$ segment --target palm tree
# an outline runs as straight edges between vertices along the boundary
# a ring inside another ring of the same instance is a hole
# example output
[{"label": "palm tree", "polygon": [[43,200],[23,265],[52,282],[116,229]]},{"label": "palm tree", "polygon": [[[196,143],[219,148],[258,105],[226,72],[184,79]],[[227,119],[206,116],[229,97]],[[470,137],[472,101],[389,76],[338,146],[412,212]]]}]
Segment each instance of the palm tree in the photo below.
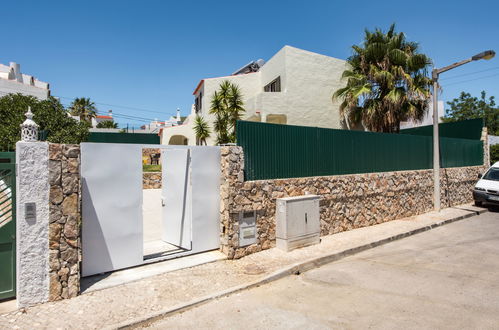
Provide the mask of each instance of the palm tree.
[{"label": "palm tree", "polygon": [[113,121],[109,120],[104,120],[106,121],[99,122],[96,126],[96,128],[111,128],[116,129],[118,128],[118,124]]},{"label": "palm tree", "polygon": [[91,122],[92,118],[95,118],[97,110],[95,106],[95,103],[90,100],[90,98],[76,98],[71,104],[69,108],[70,114],[74,116],[79,116],[81,121]]},{"label": "palm tree", "polygon": [[195,119],[194,128],[197,140],[199,141],[200,145],[207,145],[206,140],[210,136],[211,132],[208,124],[203,117],[197,115]]},{"label": "palm tree", "polygon": [[219,90],[214,93],[212,97],[211,104],[210,113],[215,115],[214,129],[217,134],[217,144],[232,143],[236,141],[235,129],[237,120],[241,119],[245,110],[243,106],[242,94],[240,88],[236,85],[225,79],[219,86]]},{"label": "palm tree", "polygon": [[373,32],[365,30],[365,40],[361,46],[353,45],[353,56],[348,58],[349,68],[343,72],[343,78],[347,79],[346,86],[334,92],[333,99],[339,98],[344,99],[340,106],[340,115],[352,124],[363,124],[369,131],[388,132],[400,132],[400,122],[412,119],[416,121],[421,121],[426,111],[430,94],[431,80],[428,76],[428,68],[432,61],[425,55],[418,52],[418,43],[407,41],[404,34],[395,32],[395,25],[392,24],[386,34],[378,28]]}]

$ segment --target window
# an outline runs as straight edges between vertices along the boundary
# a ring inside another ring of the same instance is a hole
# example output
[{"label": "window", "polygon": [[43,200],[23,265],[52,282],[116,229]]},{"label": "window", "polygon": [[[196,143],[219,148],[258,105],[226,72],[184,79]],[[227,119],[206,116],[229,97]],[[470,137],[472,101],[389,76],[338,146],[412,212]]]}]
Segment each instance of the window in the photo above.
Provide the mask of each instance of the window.
[{"label": "window", "polygon": [[489,169],[489,170],[483,177],[484,180],[499,181],[499,169],[493,167]]},{"label": "window", "polygon": [[280,76],[265,86],[264,89],[265,92],[281,92],[281,87]]},{"label": "window", "polygon": [[202,99],[203,95],[201,91],[198,96],[195,99],[195,109],[196,113],[200,111],[201,111],[202,107]]}]

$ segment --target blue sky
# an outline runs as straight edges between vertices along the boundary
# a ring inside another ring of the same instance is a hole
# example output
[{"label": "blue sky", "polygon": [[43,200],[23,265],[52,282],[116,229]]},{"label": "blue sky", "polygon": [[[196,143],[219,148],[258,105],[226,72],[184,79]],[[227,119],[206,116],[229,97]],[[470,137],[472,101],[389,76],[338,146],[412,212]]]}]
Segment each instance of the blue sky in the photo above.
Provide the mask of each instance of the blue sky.
[{"label": "blue sky", "polygon": [[[438,67],[469,57],[483,50],[493,49],[499,52],[499,24],[497,20],[499,4],[495,2],[443,1],[264,1],[153,1],[27,1],[18,0],[3,4],[2,22],[3,42],[0,62],[6,64],[10,61],[21,63],[21,70],[51,84],[52,94],[59,97],[67,105],[73,97],[89,97],[97,103],[99,111],[105,112],[111,108],[115,114],[136,116],[146,119],[167,119],[178,108],[187,115],[193,102],[192,92],[201,78],[227,75],[251,60],[261,58],[267,60],[285,44],[343,59],[351,54],[351,45],[361,43],[364,29],[385,28],[395,21],[398,31],[405,32],[409,40],[420,42],[422,52],[430,56]],[[499,56],[489,61],[474,62],[440,76],[443,89],[441,97],[445,102],[458,96],[462,89],[478,96],[481,89],[499,98]],[[139,127],[143,121],[120,118],[119,124]]]}]

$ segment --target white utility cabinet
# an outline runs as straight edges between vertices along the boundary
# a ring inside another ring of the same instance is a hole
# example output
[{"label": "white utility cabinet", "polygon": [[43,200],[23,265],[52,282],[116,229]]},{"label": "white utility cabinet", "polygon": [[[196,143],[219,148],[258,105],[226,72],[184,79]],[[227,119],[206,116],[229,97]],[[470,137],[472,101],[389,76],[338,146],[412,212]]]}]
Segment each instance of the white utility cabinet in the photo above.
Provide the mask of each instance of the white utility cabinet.
[{"label": "white utility cabinet", "polygon": [[306,246],[320,243],[320,225],[319,204],[320,196],[316,195],[304,195],[294,197],[280,198],[276,200],[276,246],[280,249],[287,251]]}]

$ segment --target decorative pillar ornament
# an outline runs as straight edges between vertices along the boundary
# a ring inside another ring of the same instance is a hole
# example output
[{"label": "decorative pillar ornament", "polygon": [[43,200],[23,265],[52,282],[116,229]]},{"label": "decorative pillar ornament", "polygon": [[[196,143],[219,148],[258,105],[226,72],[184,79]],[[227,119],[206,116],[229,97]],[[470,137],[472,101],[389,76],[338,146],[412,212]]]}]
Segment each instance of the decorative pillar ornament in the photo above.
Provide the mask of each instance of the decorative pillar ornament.
[{"label": "decorative pillar ornament", "polygon": [[21,126],[21,141],[26,142],[36,142],[38,139],[38,125],[32,120],[33,116],[30,106],[28,106],[28,111],[29,112],[25,113],[26,119],[20,126]]}]

